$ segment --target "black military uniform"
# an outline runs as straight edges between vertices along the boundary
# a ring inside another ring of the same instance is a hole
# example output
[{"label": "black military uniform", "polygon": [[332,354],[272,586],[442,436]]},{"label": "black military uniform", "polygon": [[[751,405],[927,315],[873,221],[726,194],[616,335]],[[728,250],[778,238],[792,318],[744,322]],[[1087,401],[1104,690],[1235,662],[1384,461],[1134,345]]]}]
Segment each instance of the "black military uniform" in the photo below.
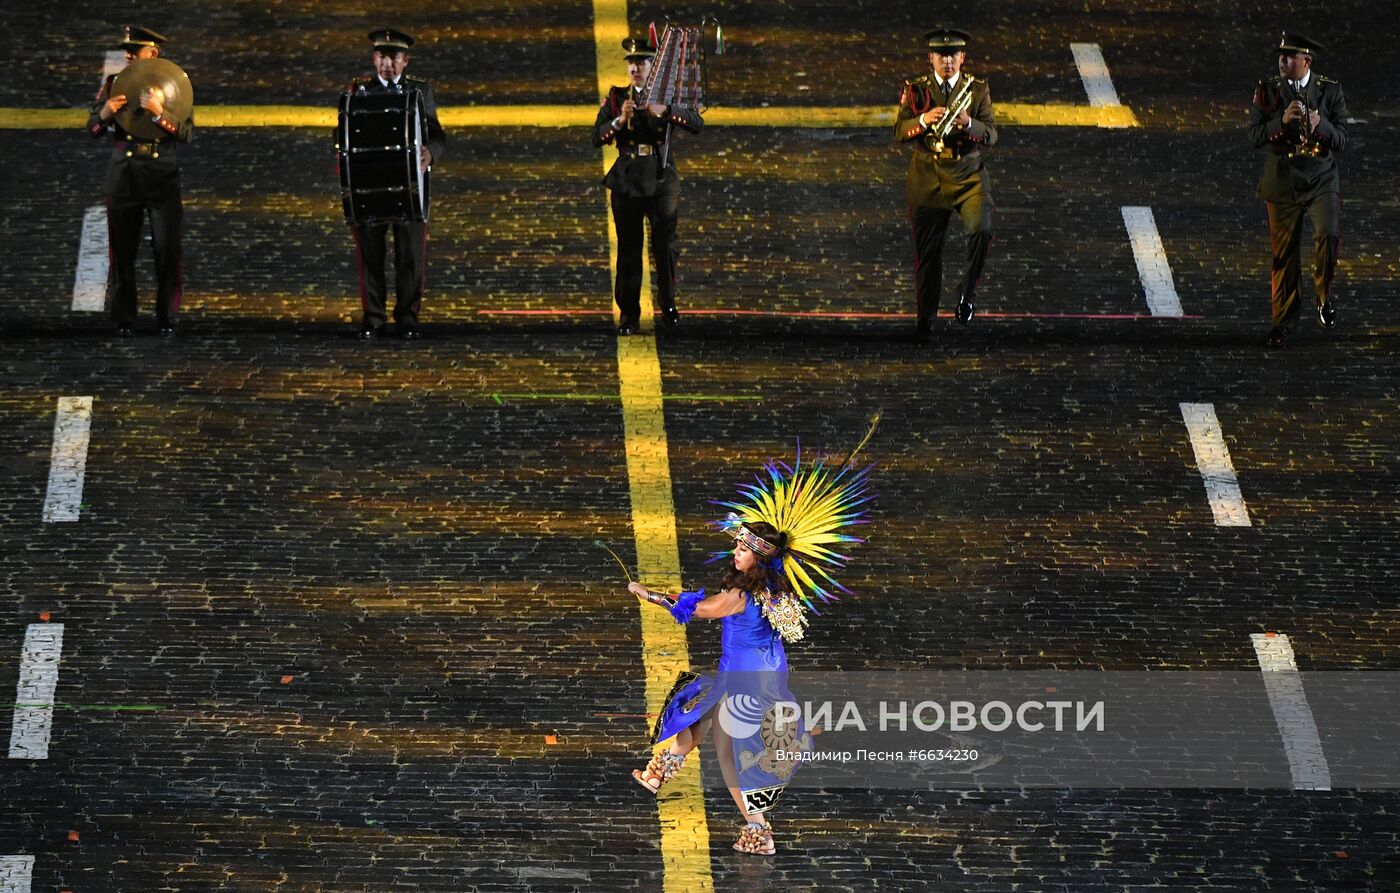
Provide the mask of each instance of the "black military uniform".
[{"label": "black military uniform", "polygon": [[[1305,77],[1291,81],[1280,75],[1259,81],[1250,111],[1248,133],[1252,146],[1268,153],[1256,194],[1267,201],[1271,238],[1272,327],[1266,344],[1282,348],[1287,336],[1287,327],[1300,310],[1300,260],[1302,219],[1305,213],[1312,219],[1314,234],[1314,278],[1319,322],[1329,328],[1336,320],[1330,297],[1340,245],[1340,187],[1336,153],[1345,149],[1349,114],[1340,84],[1311,70],[1310,62]],[[1310,60],[1319,46],[1302,35],[1285,32],[1275,50],[1276,57],[1306,56]],[[1282,116],[1289,105],[1298,100],[1320,116],[1315,130],[1305,120],[1285,123]]]},{"label": "black military uniform", "polygon": [[[104,191],[108,212],[112,299],[111,314],[119,335],[131,335],[138,312],[135,265],[145,215],[150,217],[157,278],[156,314],[160,333],[172,335],[182,293],[182,200],[177,144],[190,142],[193,130],[193,115],[177,122],[162,116],[152,120],[169,135],[148,141],[131,135],[113,120],[103,121],[101,112],[110,98],[115,75],[108,75],[99,90],[88,119],[87,130],[95,138],[112,131],[116,139],[105,178]],[[149,48],[159,48],[167,38],[149,29],[127,25],[121,47],[132,57]],[[127,97],[128,106],[139,107],[140,96]]]},{"label": "black military uniform", "polygon": [[[906,184],[906,202],[916,253],[915,275],[918,313],[916,339],[929,342],[941,292],[943,247],[951,214],[959,213],[967,240],[967,266],[959,285],[957,319],[966,325],[975,315],[973,296],[981,276],[992,239],[993,204],[989,177],[982,159],[982,148],[995,144],[998,136],[988,82],[961,71],[945,82],[935,70],[904,82],[895,128],[895,143],[914,143]],[[934,131],[937,123],[923,116],[933,109],[956,103],[971,80],[970,120],[965,129],[954,126],[940,143]],[[927,32],[923,37],[931,54],[949,56],[964,51],[971,37],[964,31],[943,28]]]},{"label": "black military uniform", "polygon": [[[698,133],[704,122],[696,109],[671,107],[660,117],[652,116],[644,107],[640,90],[630,87],[612,87],[598,112],[592,137],[594,146],[616,144],[619,155],[603,181],[611,191],[611,205],[618,241],[618,257],[615,284],[615,300],[620,312],[619,334],[632,334],[638,330],[641,310],[643,219],[650,222],[652,252],[660,307],[666,324],[675,325],[679,318],[675,300],[679,251],[676,239],[679,195],[679,175],[670,157],[662,158],[672,126],[679,126],[692,133]],[[655,55],[644,43],[630,37],[622,43],[627,61],[649,59]],[[628,126],[621,124],[622,104],[630,98],[639,105]]]},{"label": "black military uniform", "polygon": [[[394,236],[394,262],[396,274],[396,300],[393,313],[399,337],[414,339],[420,336],[418,320],[426,278],[426,247],[428,228],[425,221],[400,222],[352,226],[357,252],[358,277],[362,307],[360,337],[368,339],[378,336],[386,321],[387,289],[385,267],[388,231],[392,225]],[[391,93],[419,91],[427,125],[426,144],[435,165],[444,157],[446,136],[437,116],[431,84],[425,79],[403,74],[393,83],[384,82],[376,73],[354,79],[346,88],[346,92]],[[368,34],[375,50],[382,53],[406,52],[415,42],[408,34],[391,29],[381,29]]]}]

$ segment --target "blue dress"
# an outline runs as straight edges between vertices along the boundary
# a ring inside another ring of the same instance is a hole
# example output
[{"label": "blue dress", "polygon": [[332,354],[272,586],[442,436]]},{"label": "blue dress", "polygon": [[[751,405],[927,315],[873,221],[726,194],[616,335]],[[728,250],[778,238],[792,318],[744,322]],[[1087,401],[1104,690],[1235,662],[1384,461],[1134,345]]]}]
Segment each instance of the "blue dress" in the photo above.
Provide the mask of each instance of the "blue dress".
[{"label": "blue dress", "polygon": [[[765,812],[775,805],[800,762],[779,757],[810,749],[811,738],[803,727],[797,703],[787,688],[787,660],[783,640],[765,617],[759,600],[746,591],[744,609],[722,619],[722,652],[716,675],[701,676],[691,672],[681,672],[654,727],[651,744],[666,740],[711,714],[733,741],[733,765],[738,769],[738,783],[750,812]],[[683,592],[671,610],[679,623],[688,623],[705,592]]]}]

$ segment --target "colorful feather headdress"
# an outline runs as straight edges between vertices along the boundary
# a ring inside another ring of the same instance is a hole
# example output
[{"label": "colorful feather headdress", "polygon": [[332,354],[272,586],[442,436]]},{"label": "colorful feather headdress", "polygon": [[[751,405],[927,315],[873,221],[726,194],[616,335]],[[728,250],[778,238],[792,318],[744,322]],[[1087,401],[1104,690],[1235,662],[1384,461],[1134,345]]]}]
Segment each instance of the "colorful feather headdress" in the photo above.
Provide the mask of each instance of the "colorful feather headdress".
[{"label": "colorful feather headdress", "polygon": [[[804,461],[800,446],[793,464],[770,460],[752,484],[740,484],[741,501],[715,501],[719,505],[731,510],[725,518],[711,523],[740,541],[755,537],[744,525],[765,521],[787,537],[783,553],[772,559],[790,586],[790,591],[816,614],[816,601],[835,601],[840,593],[851,594],[831,573],[844,567],[851,557],[837,550],[866,541],[843,530],[867,522],[865,505],[875,498],[870,491],[871,464],[857,470],[852,462],[872,436],[880,418],[877,412],[861,442],[838,462],[820,456]],[[717,560],[732,554],[732,550],[714,553],[711,560]]]}]

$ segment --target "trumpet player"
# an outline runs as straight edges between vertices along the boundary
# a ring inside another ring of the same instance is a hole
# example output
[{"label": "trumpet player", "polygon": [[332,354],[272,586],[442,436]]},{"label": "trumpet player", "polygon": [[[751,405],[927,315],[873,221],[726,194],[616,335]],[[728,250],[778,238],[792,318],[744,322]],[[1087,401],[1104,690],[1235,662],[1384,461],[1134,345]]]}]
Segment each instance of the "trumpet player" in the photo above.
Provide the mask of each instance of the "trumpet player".
[{"label": "trumpet player", "polygon": [[930,344],[942,285],[942,251],[952,213],[959,214],[966,238],[966,268],[959,283],[955,318],[966,326],[975,315],[974,295],[992,239],[994,206],[981,150],[996,143],[997,130],[988,83],[962,71],[971,36],[961,29],[939,28],[923,34],[931,71],[904,82],[895,128],[896,144],[912,143],[914,148],[907,175],[906,202],[916,254],[915,279],[917,302],[916,342]]},{"label": "trumpet player", "polygon": [[1275,50],[1278,75],[1258,82],[1247,127],[1252,146],[1268,153],[1256,195],[1267,202],[1271,241],[1272,325],[1265,344],[1270,348],[1283,348],[1289,336],[1289,326],[1300,310],[1300,239],[1304,214],[1312,220],[1314,240],[1314,278],[1317,318],[1323,327],[1332,328],[1337,318],[1331,295],[1340,242],[1340,188],[1336,154],[1346,148],[1348,112],[1341,85],[1310,70],[1318,44],[1296,32],[1284,32]]}]

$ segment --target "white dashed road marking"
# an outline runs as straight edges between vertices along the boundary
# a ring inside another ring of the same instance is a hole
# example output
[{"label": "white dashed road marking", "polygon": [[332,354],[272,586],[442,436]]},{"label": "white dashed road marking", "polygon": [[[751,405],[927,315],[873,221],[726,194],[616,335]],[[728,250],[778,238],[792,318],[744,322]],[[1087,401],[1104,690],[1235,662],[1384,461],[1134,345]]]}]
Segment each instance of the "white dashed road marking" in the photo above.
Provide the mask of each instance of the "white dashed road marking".
[{"label": "white dashed road marking", "polygon": [[35,857],[31,855],[2,855],[0,859],[0,893],[31,893],[32,873]]},{"label": "white dashed road marking", "polygon": [[58,680],[64,624],[38,623],[27,626],[16,692],[16,702],[8,758],[15,759],[47,759],[52,730],[53,706]]},{"label": "white dashed road marking", "polygon": [[1123,206],[1121,211],[1143,287],[1147,306],[1154,317],[1182,318],[1183,312],[1162,241],[1159,234],[1151,207]]},{"label": "white dashed road marking", "polygon": [[89,446],[93,396],[59,398],[55,424],[48,488],[43,511],[43,519],[46,523],[78,521],[80,515],[87,454]]},{"label": "white dashed road marking", "polygon": [[[1111,78],[1100,45],[1091,43],[1071,43],[1071,49],[1091,107],[1122,107]],[[1119,128],[1128,126],[1125,122],[1100,123],[1101,127]]]},{"label": "white dashed road marking", "polygon": [[1205,403],[1180,403],[1180,410],[1188,432],[1198,468],[1204,482],[1207,495],[1217,526],[1236,527],[1249,527],[1251,522],[1213,404]]},{"label": "white dashed road marking", "polygon": [[71,305],[72,311],[91,312],[100,312],[104,309],[109,268],[107,218],[105,206],[99,205],[87,208],[83,221]]},{"label": "white dashed road marking", "polygon": [[1307,701],[1291,644],[1287,636],[1280,634],[1252,634],[1251,638],[1263,676],[1267,695],[1281,735],[1294,786],[1298,790],[1331,790],[1330,770],[1321,744],[1319,732]]}]

